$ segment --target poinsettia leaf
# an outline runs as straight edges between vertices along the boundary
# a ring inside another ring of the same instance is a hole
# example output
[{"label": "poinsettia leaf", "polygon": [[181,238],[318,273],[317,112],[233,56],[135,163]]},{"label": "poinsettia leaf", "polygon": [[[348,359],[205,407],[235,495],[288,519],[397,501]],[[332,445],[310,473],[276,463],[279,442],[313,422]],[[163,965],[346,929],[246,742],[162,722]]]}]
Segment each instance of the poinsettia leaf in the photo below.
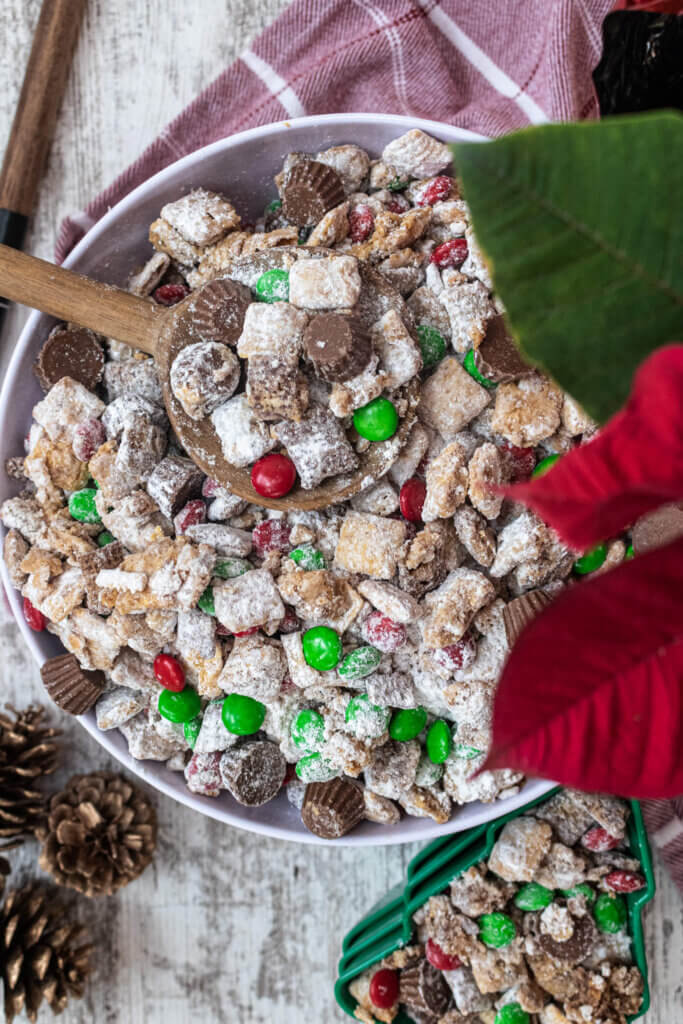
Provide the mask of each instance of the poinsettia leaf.
[{"label": "poinsettia leaf", "polygon": [[533,127],[488,143],[459,143],[453,147],[455,163],[471,212],[476,236],[490,263],[496,292],[503,299],[515,337],[529,361],[543,367],[601,423],[625,403],[634,371],[651,351],[678,336],[683,310],[683,176],[676,171],[683,163],[683,118],[671,111],[582,123]]},{"label": "poinsettia leaf", "polygon": [[531,507],[572,547],[582,550],[609,538],[633,523],[640,516],[664,503],[683,499],[683,345],[670,345],[654,353],[637,372],[632,394],[624,410],[616,415],[590,442],[566,454],[545,475],[510,487],[504,491],[508,496]]},{"label": "poinsettia leaf", "polygon": [[626,796],[666,798],[683,792],[683,618],[681,614],[681,580],[683,576],[683,541],[677,540],[583,583],[568,588],[524,630],[510,654],[497,691],[494,708],[492,747],[484,769],[510,767],[586,790],[605,791]]}]

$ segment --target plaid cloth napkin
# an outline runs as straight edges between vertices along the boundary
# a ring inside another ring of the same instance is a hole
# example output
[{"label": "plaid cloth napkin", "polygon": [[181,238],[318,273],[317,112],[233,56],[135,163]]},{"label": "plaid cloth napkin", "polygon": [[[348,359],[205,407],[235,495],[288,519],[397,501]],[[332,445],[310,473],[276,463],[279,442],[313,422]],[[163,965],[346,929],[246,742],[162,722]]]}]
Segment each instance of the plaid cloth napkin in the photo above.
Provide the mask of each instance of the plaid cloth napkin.
[{"label": "plaid cloth napkin", "polygon": [[[379,111],[450,122],[486,136],[498,136],[530,124],[598,117],[598,106],[591,76],[602,52],[601,22],[614,6],[614,0],[520,0],[506,4],[451,0],[296,0],[249,48],[190,104],[122,175],[81,212],[63,221],[56,248],[58,262],[109,208],[140,183],[170,163],[200,147],[244,129],[282,119],[337,111]],[[650,835],[683,891],[683,796],[675,801],[648,801],[644,808]],[[621,0],[620,7],[635,6],[635,0]]]}]

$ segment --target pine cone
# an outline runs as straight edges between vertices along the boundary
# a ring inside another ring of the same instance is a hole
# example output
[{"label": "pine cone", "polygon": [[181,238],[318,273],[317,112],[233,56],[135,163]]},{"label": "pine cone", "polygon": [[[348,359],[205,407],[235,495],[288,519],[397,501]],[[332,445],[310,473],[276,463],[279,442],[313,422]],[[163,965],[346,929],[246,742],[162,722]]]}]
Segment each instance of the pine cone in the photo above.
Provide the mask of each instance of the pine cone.
[{"label": "pine cone", "polygon": [[71,997],[82,998],[86,980],[92,969],[90,961],[93,947],[86,939],[86,929],[65,917],[65,908],[56,901],[54,888],[33,883],[19,890],[9,892],[0,911],[0,960],[4,990],[5,1017],[8,1023],[25,1008],[29,1021],[35,1022],[38,1010],[45,999],[54,1013],[61,1013]]},{"label": "pine cone", "polygon": [[63,791],[51,797],[46,820],[36,832],[43,845],[39,861],[40,866],[60,884],[76,889],[89,897],[113,893],[138,877],[151,861],[155,850],[157,829],[155,811],[146,796],[121,776],[103,771],[73,777]]},{"label": "pine cone", "polygon": [[45,708],[32,706],[20,712],[8,705],[8,713],[0,711],[0,839],[10,839],[5,848],[18,845],[22,837],[34,833],[38,823],[45,813],[45,797],[41,792],[27,784],[32,780],[51,773],[56,769],[58,757],[58,746],[53,740],[61,733],[57,729],[46,726],[44,722]]}]

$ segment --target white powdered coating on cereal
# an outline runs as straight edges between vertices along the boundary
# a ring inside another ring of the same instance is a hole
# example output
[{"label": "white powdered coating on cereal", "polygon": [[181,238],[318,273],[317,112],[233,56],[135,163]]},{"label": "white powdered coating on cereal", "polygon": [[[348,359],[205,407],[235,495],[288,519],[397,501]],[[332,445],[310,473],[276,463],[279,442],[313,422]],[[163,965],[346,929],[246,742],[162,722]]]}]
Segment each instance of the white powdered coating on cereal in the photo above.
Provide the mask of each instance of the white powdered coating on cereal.
[{"label": "white powdered coating on cereal", "polygon": [[129,572],[118,569],[106,569],[100,571],[97,575],[95,582],[99,587],[104,588],[108,587],[128,591],[134,593],[140,592],[145,589],[147,582],[147,577],[144,573],[138,572]]},{"label": "white powdered coating on cereal", "polygon": [[250,465],[262,456],[276,447],[277,441],[271,437],[266,424],[257,419],[248,402],[246,395],[241,394],[234,397],[213,411],[211,420],[221,443],[224,455],[227,461],[238,468]]},{"label": "white powdered coating on cereal", "polygon": [[357,260],[351,256],[337,256],[322,259],[298,261],[290,270],[289,287],[289,301],[295,306],[310,309],[320,310],[340,308],[352,308],[359,298],[361,286]]}]

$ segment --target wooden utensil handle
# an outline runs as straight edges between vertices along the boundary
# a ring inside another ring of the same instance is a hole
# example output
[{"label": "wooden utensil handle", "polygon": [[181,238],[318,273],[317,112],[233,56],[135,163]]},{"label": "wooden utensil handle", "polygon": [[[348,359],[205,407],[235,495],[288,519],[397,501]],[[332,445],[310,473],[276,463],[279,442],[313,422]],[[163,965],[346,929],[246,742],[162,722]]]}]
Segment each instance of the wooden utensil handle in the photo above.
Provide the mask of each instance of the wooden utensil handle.
[{"label": "wooden utensil handle", "polygon": [[66,84],[83,11],[87,0],[44,0],[35,32],[27,68],[0,175],[0,207],[27,216],[31,214],[53,132],[55,122]]},{"label": "wooden utensil handle", "polygon": [[109,285],[97,282],[43,260],[26,254],[4,245],[0,245],[0,295],[56,317],[73,322],[153,355],[165,311],[153,302]]}]

